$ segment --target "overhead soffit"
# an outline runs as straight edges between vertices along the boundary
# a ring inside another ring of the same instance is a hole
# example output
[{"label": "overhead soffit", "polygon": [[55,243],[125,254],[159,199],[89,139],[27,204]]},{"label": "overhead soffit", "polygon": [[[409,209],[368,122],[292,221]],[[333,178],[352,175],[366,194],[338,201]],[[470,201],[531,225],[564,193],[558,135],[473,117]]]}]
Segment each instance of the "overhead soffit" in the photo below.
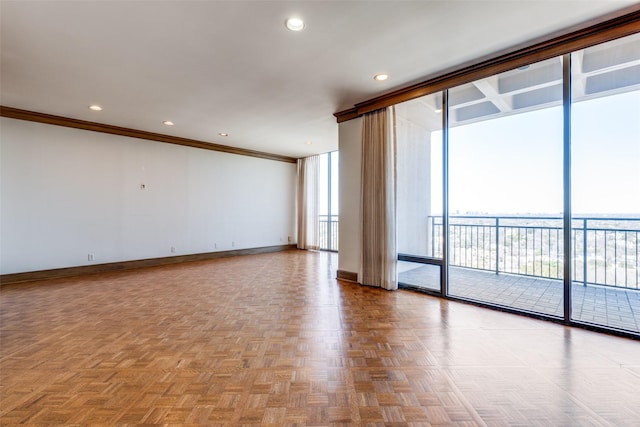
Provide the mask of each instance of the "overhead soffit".
[{"label": "overhead soffit", "polygon": [[[562,58],[557,56],[543,61],[529,64],[504,72],[457,86],[449,88],[449,125],[453,127],[522,112],[560,105],[562,101]],[[640,90],[640,32],[631,35],[576,51],[572,56],[572,101],[577,102],[618,93]],[[434,120],[434,115],[438,117],[442,98],[438,93],[429,95],[402,103],[401,116],[416,125],[430,129],[439,129],[442,121]],[[425,104],[432,104],[425,115],[424,108]]]}]

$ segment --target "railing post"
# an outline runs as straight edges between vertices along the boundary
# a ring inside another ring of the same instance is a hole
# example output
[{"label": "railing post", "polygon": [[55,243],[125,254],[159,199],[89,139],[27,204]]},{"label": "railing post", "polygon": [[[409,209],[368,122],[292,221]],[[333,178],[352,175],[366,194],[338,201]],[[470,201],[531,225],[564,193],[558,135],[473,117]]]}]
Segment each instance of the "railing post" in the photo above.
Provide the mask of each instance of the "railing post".
[{"label": "railing post", "polygon": [[499,274],[499,217],[495,217],[495,226],[496,230],[495,235],[496,257],[496,261],[495,268],[496,275]]},{"label": "railing post", "polygon": [[435,228],[435,218],[436,217],[432,216],[430,217],[431,227],[430,231],[431,237],[431,256],[433,257],[437,256],[435,254],[435,242],[434,238]]},{"label": "railing post", "polygon": [[327,203],[328,207],[327,216],[327,250],[332,250],[332,225],[332,207],[331,202],[332,198],[331,189],[332,166],[331,161],[331,153],[327,153]]},{"label": "railing post", "polygon": [[583,221],[583,286],[587,286],[587,222],[587,218],[584,218]]}]

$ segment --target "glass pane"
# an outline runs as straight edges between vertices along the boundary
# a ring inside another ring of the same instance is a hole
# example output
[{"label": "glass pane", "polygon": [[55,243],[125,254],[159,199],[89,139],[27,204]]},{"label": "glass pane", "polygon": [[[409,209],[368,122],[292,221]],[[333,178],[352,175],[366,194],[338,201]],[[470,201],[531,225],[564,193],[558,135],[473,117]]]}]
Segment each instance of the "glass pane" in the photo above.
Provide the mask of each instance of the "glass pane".
[{"label": "glass pane", "polygon": [[333,152],[329,153],[330,165],[330,181],[329,185],[331,190],[330,203],[331,203],[329,220],[330,234],[330,245],[327,249],[337,251],[338,249],[338,243],[339,223],[338,219],[339,209],[339,154],[338,150]]},{"label": "glass pane", "polygon": [[639,263],[640,235],[640,95],[640,34],[631,36],[572,53],[572,193],[573,227],[572,236],[573,258],[572,319],[640,333],[640,267]]},{"label": "glass pane", "polygon": [[319,164],[319,195],[318,214],[322,217],[328,215],[328,208],[329,210],[328,201],[328,165],[329,155],[326,153],[320,155]]},{"label": "glass pane", "polygon": [[437,265],[424,264],[404,261],[398,261],[398,280],[403,288],[410,288],[425,289],[439,291],[441,282],[440,273],[441,267]]},{"label": "glass pane", "polygon": [[339,168],[339,160],[338,151],[322,154],[320,154],[319,170],[319,239],[320,249],[338,251],[338,232],[339,192],[338,188]]},{"label": "glass pane", "polygon": [[330,248],[331,244],[331,227],[329,213],[329,155],[325,153],[320,155],[319,163],[319,167],[318,216],[319,225],[318,229],[319,233],[319,245],[320,249],[326,250]]},{"label": "glass pane", "polygon": [[563,236],[562,232],[563,192],[563,160],[562,65],[561,58],[553,58],[454,88],[449,91],[449,223],[449,293],[456,296],[553,316],[563,317]]},{"label": "glass pane", "polygon": [[396,105],[397,169],[397,220],[397,244],[398,252],[403,254],[441,258],[442,253],[442,119],[440,95],[434,94]]},{"label": "glass pane", "polygon": [[[330,153],[331,159],[331,215],[337,217],[339,213],[339,151],[335,151]],[[337,221],[337,218],[334,219]]]}]

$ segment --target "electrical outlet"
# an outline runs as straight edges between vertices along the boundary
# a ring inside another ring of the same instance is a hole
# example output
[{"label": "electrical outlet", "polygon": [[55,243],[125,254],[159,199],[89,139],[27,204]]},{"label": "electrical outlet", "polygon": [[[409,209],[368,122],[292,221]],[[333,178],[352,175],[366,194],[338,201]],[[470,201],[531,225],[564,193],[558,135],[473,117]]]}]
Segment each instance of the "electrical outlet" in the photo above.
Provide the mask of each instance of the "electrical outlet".
[{"label": "electrical outlet", "polygon": [[235,247],[235,242],[234,241],[230,242],[232,243],[232,247]]},{"label": "electrical outlet", "polygon": [[89,253],[87,257],[88,261],[94,261],[95,259],[94,254],[90,253]]},{"label": "electrical outlet", "polygon": [[290,236],[288,236],[288,243],[292,243],[292,237]]},{"label": "electrical outlet", "polygon": [[217,243],[214,243],[214,248],[217,249]]},{"label": "electrical outlet", "polygon": [[176,248],[173,246],[172,245],[170,249],[171,253],[175,253],[176,252]]}]

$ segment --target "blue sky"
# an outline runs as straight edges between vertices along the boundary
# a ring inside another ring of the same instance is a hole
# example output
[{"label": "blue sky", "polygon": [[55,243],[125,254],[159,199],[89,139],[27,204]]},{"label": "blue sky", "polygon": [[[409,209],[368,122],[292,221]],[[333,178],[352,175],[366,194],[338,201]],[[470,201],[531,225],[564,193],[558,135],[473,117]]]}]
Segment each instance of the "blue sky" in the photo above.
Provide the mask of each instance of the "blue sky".
[{"label": "blue sky", "polygon": [[[562,179],[562,109],[558,106],[452,128],[450,132],[450,213],[523,214],[561,214],[563,206]],[[573,211],[575,215],[597,213],[640,214],[640,90],[574,103],[572,118],[572,171]],[[432,175],[433,182],[432,205],[434,213],[441,212],[441,168],[434,164]],[[438,144],[433,144],[432,158],[442,159]],[[431,141],[440,141],[441,132],[433,132]]]}]

